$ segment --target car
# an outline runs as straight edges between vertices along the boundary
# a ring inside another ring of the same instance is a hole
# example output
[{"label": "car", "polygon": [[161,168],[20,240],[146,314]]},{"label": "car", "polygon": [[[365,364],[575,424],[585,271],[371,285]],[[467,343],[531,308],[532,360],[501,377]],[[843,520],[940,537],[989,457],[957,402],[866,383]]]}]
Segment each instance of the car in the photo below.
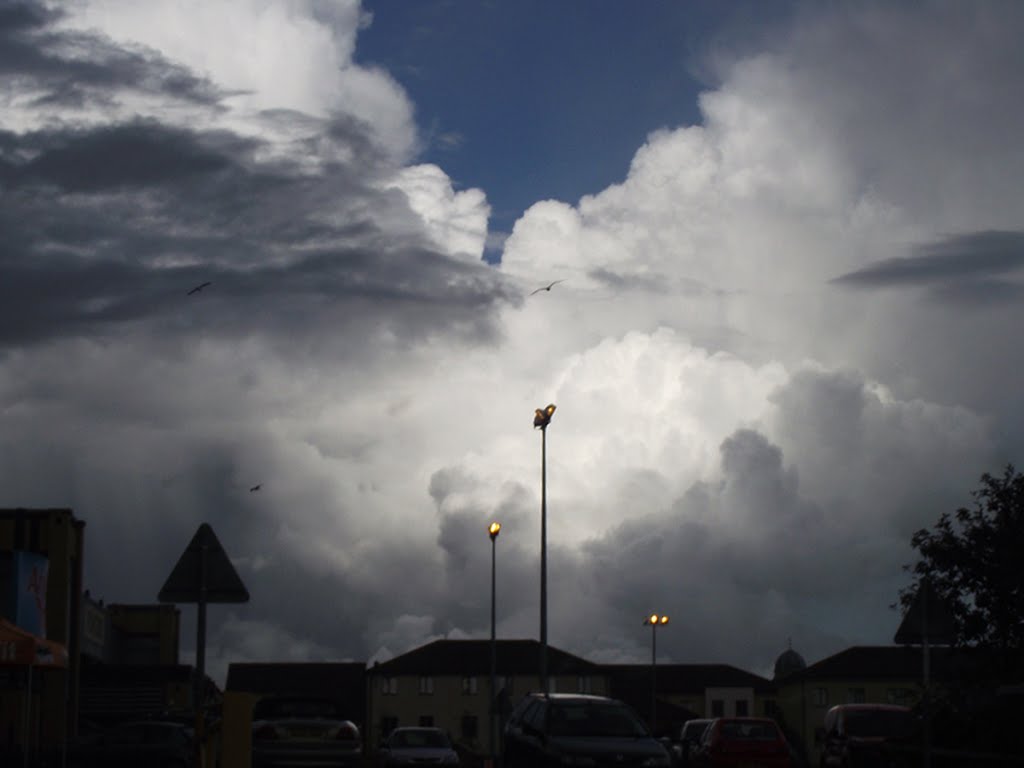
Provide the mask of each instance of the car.
[{"label": "car", "polygon": [[679,744],[679,757],[681,765],[690,765],[692,754],[699,746],[705,731],[712,720],[708,718],[697,718],[685,722],[680,731]]},{"label": "car", "polygon": [[338,703],[329,699],[275,696],[262,698],[254,705],[252,729],[252,768],[284,768],[292,766],[324,767],[357,766],[362,762],[362,742],[359,727],[347,717]]},{"label": "car", "polygon": [[384,741],[379,751],[379,763],[385,768],[391,768],[395,766],[420,765],[459,765],[460,759],[446,733],[439,728],[433,727],[396,727]]},{"label": "car", "polygon": [[593,766],[613,765],[617,768],[666,768],[671,765],[671,758],[663,746],[651,735],[643,721],[631,707],[616,699],[588,694],[530,693],[511,712],[504,732],[503,768],[541,768],[545,766]]},{"label": "car", "polygon": [[714,718],[707,726],[700,745],[693,756],[693,765],[709,768],[746,768],[751,765],[760,768],[792,768],[791,748],[777,723],[770,718],[742,717]]},{"label": "car", "polygon": [[854,768],[858,766],[901,765],[898,746],[912,744],[915,739],[917,722],[913,710],[905,706],[883,704],[864,703],[837,705],[829,709],[824,718],[825,733],[820,762],[821,768]]}]

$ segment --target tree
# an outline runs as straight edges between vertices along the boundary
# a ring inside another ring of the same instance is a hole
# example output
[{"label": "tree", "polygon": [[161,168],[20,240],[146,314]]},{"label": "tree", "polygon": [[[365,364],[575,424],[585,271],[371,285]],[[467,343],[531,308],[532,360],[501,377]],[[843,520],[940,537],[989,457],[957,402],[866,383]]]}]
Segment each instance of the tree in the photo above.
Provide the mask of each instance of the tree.
[{"label": "tree", "polygon": [[960,508],[953,514],[943,512],[933,530],[921,529],[913,535],[911,542],[921,557],[915,565],[905,567],[914,574],[914,584],[900,592],[900,603],[908,608],[923,578],[929,579],[933,590],[949,606],[955,626],[954,645],[987,647],[1004,653],[1024,648],[1024,477],[1009,464],[1001,477],[983,474],[980,488],[972,493],[975,502],[971,508]]}]

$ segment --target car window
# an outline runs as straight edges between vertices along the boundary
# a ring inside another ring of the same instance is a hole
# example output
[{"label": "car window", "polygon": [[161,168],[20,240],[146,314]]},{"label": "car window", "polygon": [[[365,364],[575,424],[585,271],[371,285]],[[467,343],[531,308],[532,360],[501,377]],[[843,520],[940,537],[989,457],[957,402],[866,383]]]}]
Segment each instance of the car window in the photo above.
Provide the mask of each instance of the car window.
[{"label": "car window", "polygon": [[450,744],[445,734],[441,731],[427,730],[411,730],[403,731],[393,732],[390,742],[392,747],[414,747],[447,748]]},{"label": "car window", "polygon": [[543,701],[535,700],[532,705],[528,708],[524,714],[524,723],[529,726],[537,730],[543,730],[544,724],[545,705]]},{"label": "car window", "polygon": [[589,736],[634,737],[647,735],[646,727],[630,709],[617,703],[582,701],[560,702],[552,706],[549,717],[549,733],[553,736]]},{"label": "car window", "polygon": [[344,719],[340,706],[331,700],[307,699],[263,699],[256,703],[253,712],[253,720],[289,718],[303,718]]},{"label": "car window", "polygon": [[873,737],[890,738],[908,735],[911,730],[913,723],[911,712],[897,710],[850,710],[845,713],[845,721],[846,731],[848,735],[859,737]]},{"label": "car window", "polygon": [[774,723],[745,721],[738,722],[726,722],[722,724],[721,729],[722,738],[729,741],[749,741],[776,740],[778,736],[778,731]]}]

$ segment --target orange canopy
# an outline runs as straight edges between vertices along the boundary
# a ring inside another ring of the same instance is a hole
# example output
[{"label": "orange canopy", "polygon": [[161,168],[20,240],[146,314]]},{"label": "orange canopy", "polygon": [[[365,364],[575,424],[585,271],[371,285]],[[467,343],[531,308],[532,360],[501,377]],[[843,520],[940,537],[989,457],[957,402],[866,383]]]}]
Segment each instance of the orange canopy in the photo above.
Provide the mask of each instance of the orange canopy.
[{"label": "orange canopy", "polygon": [[0,617],[0,667],[13,665],[24,666],[67,667],[67,649],[58,643],[35,635]]}]

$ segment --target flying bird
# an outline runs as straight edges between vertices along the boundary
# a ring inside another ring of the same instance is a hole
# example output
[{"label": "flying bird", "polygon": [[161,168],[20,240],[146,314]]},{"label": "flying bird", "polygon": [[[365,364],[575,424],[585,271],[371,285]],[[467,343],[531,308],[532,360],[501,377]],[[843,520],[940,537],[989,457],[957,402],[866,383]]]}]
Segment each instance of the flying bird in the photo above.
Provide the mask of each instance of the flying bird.
[{"label": "flying bird", "polygon": [[538,293],[542,291],[550,291],[554,285],[565,281],[565,279],[560,279],[552,282],[546,286],[538,288],[531,292],[531,296]]},{"label": "flying bird", "polygon": [[259,491],[261,488],[261,484],[258,484],[251,487],[250,487],[249,491],[250,493]]},{"label": "flying bird", "polygon": [[187,295],[192,295],[198,293],[208,286],[212,284],[209,280],[196,286],[187,292]]}]

